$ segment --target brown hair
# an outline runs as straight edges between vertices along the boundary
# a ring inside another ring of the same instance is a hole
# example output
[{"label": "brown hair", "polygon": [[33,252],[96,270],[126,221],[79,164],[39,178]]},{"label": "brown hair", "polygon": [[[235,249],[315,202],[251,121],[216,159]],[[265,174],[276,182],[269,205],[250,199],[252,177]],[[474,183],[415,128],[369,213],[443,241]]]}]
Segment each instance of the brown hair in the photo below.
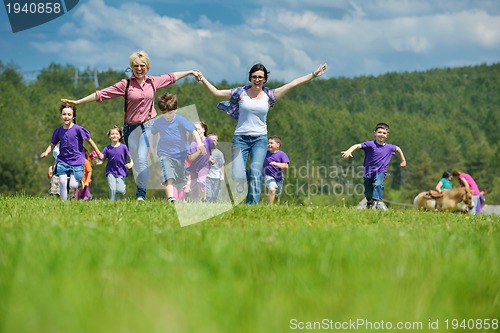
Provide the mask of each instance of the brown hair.
[{"label": "brown hair", "polygon": [[377,131],[380,128],[385,129],[388,133],[389,131],[389,125],[386,123],[380,122],[382,123],[378,123],[375,127],[375,130],[373,131]]},{"label": "brown hair", "polygon": [[174,94],[169,93],[165,93],[159,97],[158,98],[157,103],[158,101],[158,106],[162,113],[168,112],[170,111],[177,110],[178,106],[177,96]]},{"label": "brown hair", "polygon": [[267,82],[268,78],[268,74],[270,73],[263,64],[259,63],[254,65],[253,65],[249,72],[248,80],[251,82],[252,80],[252,74],[257,71],[263,71],[264,73],[264,81]]},{"label": "brown hair", "polygon": [[118,126],[119,125],[114,125],[114,126],[109,129],[111,130],[108,130],[107,135],[109,138],[112,129],[113,130],[117,130],[119,132],[120,136],[119,142],[124,143],[123,132],[123,131],[122,127]]},{"label": "brown hair", "polygon": [[202,127],[204,131],[204,135],[207,136],[208,128],[208,126],[202,121],[198,121],[200,122],[196,122]]},{"label": "brown hair", "polygon": [[271,136],[267,139],[270,140],[272,140],[279,144],[281,147],[281,137],[277,136]]},{"label": "brown hair", "polygon": [[69,105],[63,104],[61,104],[60,107],[60,113],[62,113],[62,110],[68,108],[72,109],[73,111],[73,123],[76,124],[76,120],[77,112],[76,114],[77,109],[76,106]]}]

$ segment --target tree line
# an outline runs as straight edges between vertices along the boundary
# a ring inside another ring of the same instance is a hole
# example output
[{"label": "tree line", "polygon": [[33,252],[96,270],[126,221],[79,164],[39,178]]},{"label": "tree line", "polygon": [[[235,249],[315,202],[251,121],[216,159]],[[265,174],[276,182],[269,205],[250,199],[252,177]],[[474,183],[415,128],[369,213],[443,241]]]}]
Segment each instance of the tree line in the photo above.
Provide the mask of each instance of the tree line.
[{"label": "tree line", "polygon": [[[500,102],[500,64],[483,65],[438,69],[421,72],[388,73],[383,75],[342,78],[318,79],[297,88],[279,101],[271,110],[268,116],[269,135],[279,135],[282,139],[282,149],[290,156],[291,163],[285,179],[286,190],[284,200],[295,203],[339,203],[354,204],[362,198],[362,175],[363,151],[355,152],[353,160],[342,160],[339,153],[353,144],[373,139],[373,127],[378,122],[387,122],[391,127],[388,141],[401,147],[408,161],[407,169],[399,169],[397,157],[393,158],[386,181],[386,199],[394,203],[410,204],[417,193],[434,187],[445,170],[457,169],[472,175],[480,187],[489,187],[492,192],[487,198],[490,203],[500,202],[500,172],[497,167],[500,163],[500,133],[497,128],[500,121],[498,109]],[[0,64],[0,111],[3,127],[0,133],[3,145],[0,155],[0,194],[24,193],[31,195],[46,195],[49,185],[46,172],[52,160],[38,157],[50,142],[52,131],[60,125],[59,108],[61,97],[74,98],[85,96],[96,90],[95,72],[89,68],[82,73],[80,83],[75,86],[74,81],[75,68],[70,65],[53,64],[42,70],[34,82],[25,83],[19,70],[14,64]],[[209,94],[203,86],[192,80],[185,79],[157,92],[157,96],[167,91],[178,95],[180,106],[195,105],[200,118],[208,124],[210,130],[218,133],[220,142],[230,142],[236,122],[215,107],[219,101]],[[77,113],[77,123],[87,128],[98,146],[104,148],[109,142],[106,133],[113,124],[123,124],[123,100],[116,99],[100,103],[91,103],[79,106]],[[95,197],[107,198],[107,184],[104,174],[104,167],[95,167],[91,189]],[[98,73],[99,89],[109,86],[130,74],[110,69]],[[223,81],[216,83],[218,88],[226,88],[247,84],[243,81],[234,83]],[[283,82],[271,81],[266,84],[271,88],[281,86]],[[129,177],[128,184],[132,185],[133,177]]]}]

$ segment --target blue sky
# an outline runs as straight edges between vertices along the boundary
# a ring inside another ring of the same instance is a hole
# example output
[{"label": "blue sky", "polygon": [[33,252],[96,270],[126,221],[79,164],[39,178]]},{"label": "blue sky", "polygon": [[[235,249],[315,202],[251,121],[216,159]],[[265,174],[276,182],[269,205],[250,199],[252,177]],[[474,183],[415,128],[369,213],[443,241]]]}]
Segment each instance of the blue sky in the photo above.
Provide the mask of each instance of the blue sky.
[{"label": "blue sky", "polygon": [[79,4],[60,18],[34,28],[12,34],[5,7],[0,8],[0,59],[5,65],[13,61],[27,77],[52,63],[68,64],[84,69],[88,67],[103,71],[109,68],[120,70],[128,68],[128,57],[134,50],[145,49],[153,61],[150,75],[190,69],[200,69],[208,79],[215,83],[224,80],[231,82],[245,82],[249,67],[260,61],[271,71],[270,79],[287,81],[310,72],[323,62],[330,64],[325,77],[352,77],[364,75],[376,75],[396,71],[423,71],[429,69],[500,62],[500,1],[496,0],[278,0],[274,1],[170,0],[80,0]]}]

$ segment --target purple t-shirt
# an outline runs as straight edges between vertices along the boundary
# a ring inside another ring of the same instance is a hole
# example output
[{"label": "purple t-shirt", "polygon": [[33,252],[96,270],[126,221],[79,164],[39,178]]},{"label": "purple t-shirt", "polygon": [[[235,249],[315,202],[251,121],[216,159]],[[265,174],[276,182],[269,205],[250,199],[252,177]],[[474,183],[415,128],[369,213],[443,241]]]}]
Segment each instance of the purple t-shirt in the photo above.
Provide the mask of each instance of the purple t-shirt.
[{"label": "purple t-shirt", "polygon": [[127,158],[131,156],[129,151],[126,145],[121,144],[114,148],[111,144],[106,146],[102,152],[103,156],[104,154],[103,160],[108,160],[106,167],[105,175],[111,174],[116,177],[127,177],[128,173],[127,169],[125,165],[127,162]]},{"label": "purple t-shirt", "polygon": [[90,137],[90,133],[84,128],[78,125],[74,124],[68,129],[66,129],[62,126],[58,127],[53,133],[51,143],[55,145],[60,144],[59,153],[57,160],[65,163],[69,165],[81,165],[85,163],[84,141],[88,140]]},{"label": "purple t-shirt", "polygon": [[194,124],[183,116],[176,114],[174,118],[169,121],[163,116],[157,117],[152,127],[151,132],[154,135],[159,133],[160,137],[157,148],[157,152],[158,156],[167,156],[184,163],[188,149],[187,135],[197,129]]},{"label": "purple t-shirt", "polygon": [[[210,153],[212,149],[215,149],[215,145],[212,139],[206,136],[204,142],[205,149],[206,147],[207,154],[203,155],[200,154],[195,160],[191,161],[191,163],[187,170],[194,173],[198,173],[201,169],[210,167]],[[198,145],[196,141],[193,141],[190,145],[188,152],[188,156],[196,152]]]},{"label": "purple t-shirt", "polygon": [[481,211],[483,207],[485,200],[485,199],[484,195],[480,193],[479,197],[479,201],[478,199],[477,204],[475,208],[476,208],[476,212],[478,215]]},{"label": "purple t-shirt", "polygon": [[392,155],[394,155],[396,151],[397,147],[394,145],[386,143],[382,144],[378,144],[375,140],[361,143],[361,149],[363,149],[365,153],[364,164],[364,177],[369,178],[373,177],[377,174],[387,174],[387,167],[391,159]]},{"label": "purple t-shirt", "polygon": [[284,176],[283,169],[269,164],[272,162],[285,163],[290,163],[288,156],[283,151],[279,150],[274,153],[267,151],[266,157],[264,163],[264,175],[273,177],[277,181],[284,181]]}]

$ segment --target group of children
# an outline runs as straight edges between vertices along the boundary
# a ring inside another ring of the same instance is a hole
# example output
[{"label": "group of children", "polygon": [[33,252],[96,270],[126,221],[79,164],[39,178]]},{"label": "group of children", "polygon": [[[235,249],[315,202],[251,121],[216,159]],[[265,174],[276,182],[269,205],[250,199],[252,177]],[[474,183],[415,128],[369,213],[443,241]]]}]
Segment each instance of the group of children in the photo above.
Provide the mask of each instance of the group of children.
[{"label": "group of children", "polygon": [[[166,93],[158,98],[158,107],[163,115],[156,119],[152,127],[150,142],[157,142],[157,151],[160,161],[162,183],[165,187],[167,199],[170,203],[184,199],[188,192],[192,201],[215,202],[220,198],[224,181],[224,166],[225,162],[223,154],[217,147],[218,139],[217,134],[213,132],[209,133],[207,125],[201,121],[193,123],[181,115],[177,114],[178,106],[177,95]],[[270,202],[274,202],[276,197],[279,197],[283,181],[283,175],[282,170],[288,167],[289,159],[283,152],[279,151],[280,141],[279,137],[270,137],[268,154],[264,168],[264,172],[268,186]],[[188,146],[188,139],[189,135],[194,138]],[[155,136],[160,135],[157,141]]]},{"label": "group of children", "polygon": [[[60,108],[60,116],[63,124],[53,132],[50,144],[40,156],[44,159],[52,150],[55,161],[49,168],[48,175],[51,180],[50,194],[59,195],[62,200],[68,200],[68,192],[74,192],[75,199],[90,200],[91,196],[89,187],[92,180],[92,161],[96,164],[100,164],[107,159],[106,176],[108,180],[109,194],[111,201],[116,200],[117,193],[126,194],[125,178],[128,174],[127,170],[133,167],[133,162],[130,158],[130,153],[127,146],[123,144],[123,135],[121,127],[113,126],[107,133],[111,143],[101,152],[91,137],[88,130],[76,124],[76,107],[62,104]],[[93,150],[90,154],[84,146],[84,142],[89,143]]]},{"label": "group of children", "polygon": [[[152,127],[149,142],[158,142],[156,151],[160,161],[162,183],[165,187],[167,199],[170,203],[183,198],[188,191],[192,200],[216,202],[220,196],[224,175],[224,156],[216,147],[218,139],[215,133],[207,134],[207,125],[202,122],[193,123],[177,113],[178,108],[177,95],[166,93],[158,97],[158,105],[162,115],[156,119]],[[118,193],[123,195],[126,191],[125,178],[133,165],[130,152],[123,142],[122,128],[115,125],[107,133],[110,144],[101,152],[86,129],[76,124],[76,106],[60,105],[60,116],[63,124],[53,132],[51,143],[41,155],[42,159],[56,148],[59,152],[53,165],[49,169],[49,179],[52,174],[59,176],[59,192],[61,199],[68,200],[68,178],[70,189],[74,189],[77,198],[91,199],[89,188],[92,170],[91,160],[97,164],[107,160],[105,172],[108,182],[110,200],[115,201]],[[385,123],[377,123],[374,132],[375,140],[359,143],[342,152],[342,158],[350,158],[355,150],[361,149],[365,151],[364,166],[364,183],[367,208],[381,208],[386,206],[381,205],[384,192],[384,182],[388,164],[395,153],[399,154],[401,167],[406,167],[406,160],[402,151],[399,147],[385,142],[389,134],[389,126]],[[283,170],[288,168],[290,162],[287,154],[280,150],[282,140],[277,136],[269,136],[268,141],[268,149],[264,163],[263,172],[268,193],[268,202],[273,203],[279,199],[283,187],[284,175]],[[84,146],[85,141],[92,147],[93,152],[89,154]],[[194,138],[189,144],[188,137]]]},{"label": "group of children", "polygon": [[[217,134],[213,132],[207,134],[207,125],[202,122],[193,123],[177,113],[178,106],[176,94],[165,93],[158,98],[158,106],[162,114],[153,124],[149,142],[157,142],[156,152],[160,161],[162,183],[165,187],[168,202],[183,200],[187,192],[193,201],[212,202],[219,200],[224,180],[224,155],[216,147],[218,140]],[[101,151],[92,139],[88,130],[76,124],[76,106],[60,105],[60,116],[62,125],[53,132],[50,144],[40,156],[45,159],[52,151],[55,161],[48,169],[48,176],[51,181],[50,193],[57,195],[63,200],[67,200],[69,192],[76,199],[90,200],[92,196],[89,189],[92,179],[92,164],[100,165],[107,160],[105,173],[108,183],[110,201],[115,201],[118,194],[126,194],[126,184],[125,179],[128,175],[128,170],[134,166],[129,150],[123,142],[122,127],[115,125],[106,133],[111,143]],[[264,168],[264,172],[269,190],[269,201],[274,202],[281,192],[284,177],[282,170],[288,167],[289,160],[286,154],[279,150],[281,142],[279,137],[269,137],[269,149]],[[90,154],[84,146],[85,141],[94,149]],[[194,139],[188,144],[189,137]],[[151,153],[154,147],[150,147]]]},{"label": "group of children", "polygon": [[[208,133],[207,125],[201,121],[194,123],[177,113],[178,108],[177,95],[166,93],[158,98],[158,105],[162,115],[156,119],[152,127],[149,142],[157,142],[156,152],[160,161],[162,183],[165,187],[168,202],[183,201],[188,192],[192,201],[213,202],[219,201],[224,181],[224,154],[217,148],[218,138],[215,132]],[[92,163],[100,164],[107,160],[105,173],[108,183],[110,200],[115,201],[118,194],[126,194],[125,179],[133,165],[130,152],[123,142],[123,129],[115,124],[107,133],[110,144],[101,152],[86,129],[76,124],[76,106],[60,105],[60,116],[63,124],[53,132],[51,143],[41,155],[43,159],[52,151],[55,161],[48,169],[48,176],[51,181],[50,193],[59,195],[63,201],[68,199],[68,190],[73,191],[76,199],[90,200],[91,196],[89,188],[92,178]],[[358,149],[364,150],[364,192],[367,202],[367,208],[383,209],[384,182],[389,162],[394,154],[398,154],[401,168],[406,167],[406,159],[400,147],[385,142],[389,135],[389,125],[385,123],[377,123],[374,132],[375,140],[367,141],[352,145],[349,149],[341,152],[343,159],[351,158],[353,152]],[[268,202],[272,204],[279,200],[283,188],[284,170],[288,168],[290,162],[287,154],[281,150],[281,137],[271,135],[268,139],[268,148],[263,167],[263,174],[268,193]],[[452,173],[446,171],[436,186],[438,192],[452,188],[451,178],[456,177],[462,186],[472,189],[474,206],[472,214],[479,213],[484,203],[487,191],[480,191],[474,180],[470,175],[456,171]],[[90,154],[84,146],[85,141],[94,149]],[[194,139],[189,143],[189,136]],[[152,146],[149,153],[153,153]]]}]

